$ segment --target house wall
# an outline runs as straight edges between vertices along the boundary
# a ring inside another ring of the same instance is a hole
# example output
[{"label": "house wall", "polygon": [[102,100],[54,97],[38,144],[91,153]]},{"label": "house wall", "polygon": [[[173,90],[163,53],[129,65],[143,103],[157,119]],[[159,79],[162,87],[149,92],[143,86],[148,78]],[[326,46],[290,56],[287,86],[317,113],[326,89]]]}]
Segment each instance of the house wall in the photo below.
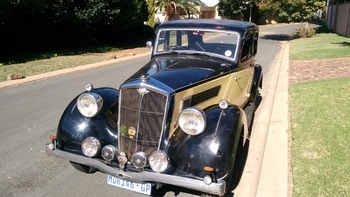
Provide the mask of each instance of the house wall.
[{"label": "house wall", "polygon": [[165,19],[165,14],[164,16],[163,12],[158,12],[156,13],[154,19],[155,17],[155,22],[159,23],[163,23]]},{"label": "house wall", "polygon": [[202,14],[201,14],[200,18],[208,18],[221,19],[221,16],[219,16],[218,7],[218,5],[216,5],[211,7],[207,6],[204,6],[200,7],[200,10]]},{"label": "house wall", "polygon": [[345,4],[330,5],[328,6],[326,23],[328,28],[343,36],[350,37],[350,3],[343,3]]},{"label": "house wall", "polygon": [[[218,9],[218,5],[214,5],[216,6],[203,6],[198,8],[201,12],[202,13],[198,16],[196,15],[192,15],[191,18],[210,18],[221,19],[221,16],[219,16]],[[165,20],[165,16],[163,12],[157,12],[154,18],[155,22],[163,23]],[[184,18],[188,18],[188,16],[186,15],[182,15],[179,17]]]}]

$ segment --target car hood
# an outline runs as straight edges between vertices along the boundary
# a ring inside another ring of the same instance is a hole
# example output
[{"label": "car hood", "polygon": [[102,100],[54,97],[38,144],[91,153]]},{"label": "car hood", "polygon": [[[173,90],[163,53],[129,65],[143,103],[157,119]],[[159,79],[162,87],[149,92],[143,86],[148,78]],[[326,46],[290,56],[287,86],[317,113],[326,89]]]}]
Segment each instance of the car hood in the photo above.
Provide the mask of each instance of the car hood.
[{"label": "car hood", "polygon": [[143,67],[125,82],[131,81],[138,80],[142,78],[151,78],[156,80],[166,85],[174,90],[177,90],[200,83],[209,79],[218,77],[227,74],[236,68],[236,64],[223,59],[211,57],[202,54],[200,55],[169,55],[158,57],[152,59]]}]

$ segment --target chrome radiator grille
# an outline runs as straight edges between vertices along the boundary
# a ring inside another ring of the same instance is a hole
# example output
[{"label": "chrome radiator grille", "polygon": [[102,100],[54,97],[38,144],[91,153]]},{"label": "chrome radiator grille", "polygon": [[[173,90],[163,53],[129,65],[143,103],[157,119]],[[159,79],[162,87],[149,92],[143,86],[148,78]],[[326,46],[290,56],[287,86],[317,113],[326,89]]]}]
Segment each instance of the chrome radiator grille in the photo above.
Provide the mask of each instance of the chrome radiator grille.
[{"label": "chrome radiator grille", "polygon": [[165,114],[167,99],[166,94],[162,94],[149,90],[143,95],[139,94],[137,88],[131,88],[127,89],[122,89],[120,93],[121,98],[120,102],[119,137],[119,152],[125,152],[129,160],[134,153],[140,151],[145,152],[148,157],[153,151],[157,150],[160,139],[160,136],[162,132]]}]

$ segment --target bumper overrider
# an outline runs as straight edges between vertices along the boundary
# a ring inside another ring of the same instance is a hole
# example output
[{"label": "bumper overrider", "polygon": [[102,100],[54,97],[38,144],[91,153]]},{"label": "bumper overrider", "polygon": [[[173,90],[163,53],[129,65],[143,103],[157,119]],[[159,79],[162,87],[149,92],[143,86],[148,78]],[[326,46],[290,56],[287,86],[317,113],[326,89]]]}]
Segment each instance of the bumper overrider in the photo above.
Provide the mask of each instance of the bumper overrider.
[{"label": "bumper overrider", "polygon": [[124,180],[138,182],[154,182],[167,184],[181,187],[222,196],[225,194],[226,186],[226,182],[223,180],[219,180],[215,183],[213,182],[209,185],[200,180],[178,176],[153,172],[142,171],[140,172],[134,172],[126,171],[116,168],[111,167],[95,159],[82,156],[60,150],[54,148],[54,143],[47,143],[46,146],[46,152],[50,155],[68,160],[74,162],[96,168],[105,173],[120,178]]}]

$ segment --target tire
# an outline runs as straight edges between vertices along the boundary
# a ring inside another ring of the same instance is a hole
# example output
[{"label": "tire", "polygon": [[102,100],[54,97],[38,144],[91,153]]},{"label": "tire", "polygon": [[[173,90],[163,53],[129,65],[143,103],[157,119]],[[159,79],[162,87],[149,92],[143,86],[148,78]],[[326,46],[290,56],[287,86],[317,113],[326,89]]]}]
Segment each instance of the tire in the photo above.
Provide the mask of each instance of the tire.
[{"label": "tire", "polygon": [[89,174],[95,173],[97,170],[94,168],[90,166],[85,166],[87,165],[80,164],[73,162],[70,161],[71,165],[77,170],[81,172],[83,172]]},{"label": "tire", "polygon": [[203,193],[202,192],[201,197],[220,197],[217,195],[207,193]]},{"label": "tire", "polygon": [[253,121],[255,112],[257,108],[255,102],[249,102],[244,109],[245,114],[246,112],[247,121],[248,131],[251,131]]}]

